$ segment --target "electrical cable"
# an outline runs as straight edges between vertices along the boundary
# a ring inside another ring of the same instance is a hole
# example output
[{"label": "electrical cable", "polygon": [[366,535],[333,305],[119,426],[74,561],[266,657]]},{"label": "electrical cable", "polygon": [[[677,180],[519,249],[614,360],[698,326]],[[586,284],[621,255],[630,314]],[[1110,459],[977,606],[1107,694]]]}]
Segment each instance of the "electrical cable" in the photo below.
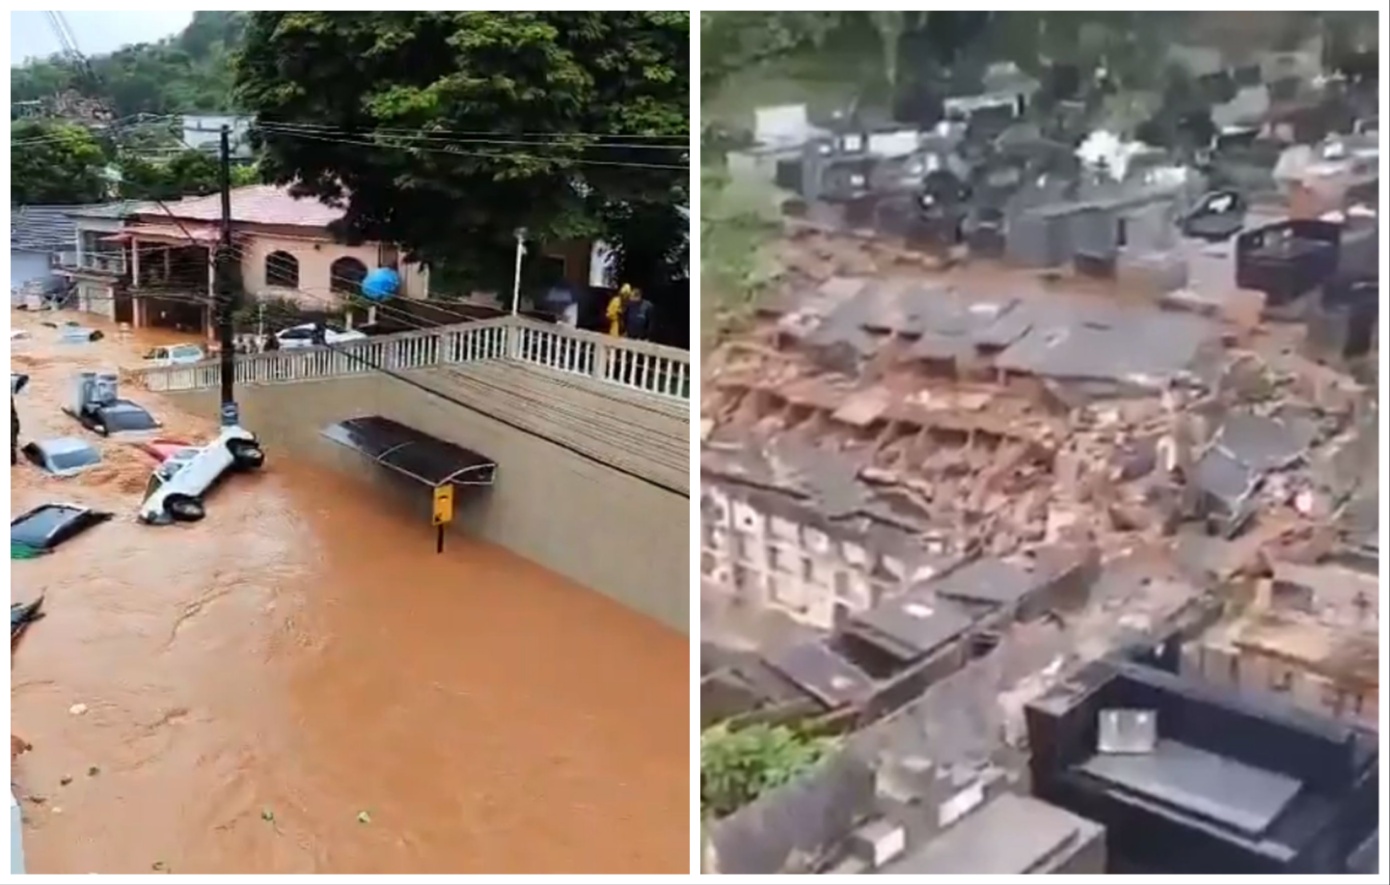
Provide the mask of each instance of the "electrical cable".
[{"label": "electrical cable", "polygon": [[381,149],[394,149],[496,160],[509,158],[520,159],[550,161],[560,165],[587,165],[611,167],[676,170],[690,170],[688,165],[591,160],[514,152],[492,152],[466,151],[449,148],[434,148],[411,145],[398,145],[379,142],[324,136],[287,130],[278,130],[264,125],[260,127],[265,131],[288,137],[301,138],[322,142],[346,144]]}]

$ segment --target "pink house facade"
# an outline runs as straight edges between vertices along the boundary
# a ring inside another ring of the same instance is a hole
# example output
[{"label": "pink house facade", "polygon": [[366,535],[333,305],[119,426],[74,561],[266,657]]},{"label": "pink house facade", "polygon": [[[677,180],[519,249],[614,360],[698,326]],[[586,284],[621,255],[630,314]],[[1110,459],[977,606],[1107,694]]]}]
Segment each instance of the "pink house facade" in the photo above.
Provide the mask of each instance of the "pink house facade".
[{"label": "pink house facade", "polygon": [[[306,311],[334,312],[342,308],[368,271],[399,259],[395,246],[378,243],[347,245],[336,241],[329,228],[344,212],[311,199],[296,199],[284,187],[257,185],[233,190],[231,197],[232,237],[243,289],[248,299],[283,299],[295,301]],[[163,208],[146,204],[134,208],[119,234],[106,239],[124,244],[129,256],[129,277],[123,293],[112,291],[116,312],[130,314],[112,318],[129,322],[136,328],[155,326],[210,330],[213,286],[210,258],[219,238],[220,200],[218,194],[168,203]],[[421,265],[399,262],[403,298],[425,298],[429,290],[428,270]],[[129,300],[124,312],[120,301]]]}]

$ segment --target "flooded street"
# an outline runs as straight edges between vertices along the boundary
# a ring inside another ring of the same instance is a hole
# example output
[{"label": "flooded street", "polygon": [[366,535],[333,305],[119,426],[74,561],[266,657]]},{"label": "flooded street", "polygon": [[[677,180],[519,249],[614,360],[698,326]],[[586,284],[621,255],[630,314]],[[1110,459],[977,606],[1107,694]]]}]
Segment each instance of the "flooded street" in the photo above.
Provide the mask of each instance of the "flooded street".
[{"label": "flooded street", "polygon": [[[71,501],[115,512],[117,516],[37,560],[12,562],[13,602],[45,594],[47,617],[29,629],[13,655],[12,730],[34,746],[15,765],[30,873],[519,873],[523,872],[676,873],[688,870],[688,655],[686,638],[494,546],[451,535],[445,554],[435,555],[432,529],[402,515],[349,476],[302,465],[272,446],[263,473],[234,476],[209,496],[206,521],[162,527],[140,526],[133,515],[154,461],[124,442],[100,440],[104,465],[71,480],[48,477],[26,462],[13,468],[12,516],[43,502]],[[144,346],[178,340],[168,333],[142,341],[63,344],[33,316],[12,311],[14,327],[31,333],[12,345],[12,370],[32,375],[17,399],[24,441],[56,435],[98,439],[59,411],[77,370],[134,366]],[[215,433],[215,416],[189,417],[128,382],[121,394],[150,408],[166,425],[160,435],[202,442]]]}]

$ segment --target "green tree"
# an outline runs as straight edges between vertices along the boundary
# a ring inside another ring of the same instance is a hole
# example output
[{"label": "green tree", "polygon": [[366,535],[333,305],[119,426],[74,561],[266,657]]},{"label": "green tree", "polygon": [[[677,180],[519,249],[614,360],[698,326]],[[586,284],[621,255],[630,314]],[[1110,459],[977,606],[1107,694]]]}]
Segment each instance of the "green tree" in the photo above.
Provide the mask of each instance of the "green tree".
[{"label": "green tree", "polygon": [[58,122],[26,122],[17,123],[11,130],[11,202],[19,204],[74,204],[100,201],[107,195],[108,183],[104,172],[108,159],[101,144],[86,127]]},{"label": "green tree", "polygon": [[832,738],[808,735],[789,726],[758,724],[736,729],[720,724],[707,728],[701,736],[701,800],[702,816],[716,818],[725,816],[746,805],[768,791],[797,779],[822,761],[837,743]]},{"label": "green tree", "polygon": [[232,110],[232,56],[240,45],[246,22],[246,12],[199,12],[194,12],[192,21],[182,33],[156,42],[125,47],[113,53],[90,57],[95,80],[81,73],[60,54],[11,68],[11,101],[49,100],[69,92],[108,103],[121,119],[137,114],[174,114],[186,112],[227,112]]},{"label": "green tree", "polygon": [[520,227],[541,238],[604,234],[605,221],[626,216],[614,207],[681,201],[688,179],[688,14],[662,12],[454,12],[252,12],[236,71],[239,102],[256,112],[264,148],[263,173],[271,181],[296,184],[297,192],[346,205],[345,231],[349,236],[399,242],[417,259],[487,268],[509,286],[514,231]]}]

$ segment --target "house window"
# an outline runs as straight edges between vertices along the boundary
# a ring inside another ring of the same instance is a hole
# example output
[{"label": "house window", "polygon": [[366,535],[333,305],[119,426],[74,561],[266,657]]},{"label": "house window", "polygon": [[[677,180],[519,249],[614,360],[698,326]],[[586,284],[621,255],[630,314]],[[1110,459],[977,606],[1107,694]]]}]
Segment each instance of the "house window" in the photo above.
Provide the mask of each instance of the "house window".
[{"label": "house window", "polygon": [[350,256],[344,256],[334,261],[330,267],[330,288],[334,293],[355,294],[360,293],[362,282],[367,273],[367,267],[362,261]]},{"label": "house window", "polygon": [[299,284],[299,263],[296,257],[284,251],[275,251],[266,256],[265,263],[265,279],[268,286],[291,288],[297,288]]}]

